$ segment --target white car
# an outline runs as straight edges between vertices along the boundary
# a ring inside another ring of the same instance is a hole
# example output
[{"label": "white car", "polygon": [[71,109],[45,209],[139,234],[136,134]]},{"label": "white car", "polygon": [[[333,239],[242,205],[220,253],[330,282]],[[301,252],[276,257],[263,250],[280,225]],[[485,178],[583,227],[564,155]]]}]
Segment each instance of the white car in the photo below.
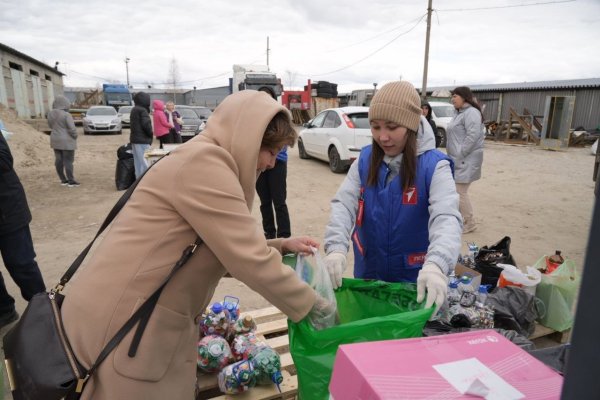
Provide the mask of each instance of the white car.
[{"label": "white car", "polygon": [[112,106],[92,106],[87,110],[85,115],[83,118],[83,124],[84,134],[99,133],[109,133],[122,134],[122,123],[120,118],[118,117],[117,112]]},{"label": "white car", "polygon": [[452,119],[454,115],[454,106],[449,103],[433,101],[429,103],[432,109],[432,118],[437,126],[438,134],[442,137],[440,147],[446,147],[446,133],[448,124]]},{"label": "white car", "polygon": [[298,148],[300,158],[305,159],[312,157],[329,162],[330,169],[334,172],[339,173],[347,171],[352,162],[357,159],[362,148],[372,143],[372,136],[368,116],[369,107],[345,107],[324,110],[304,125],[304,129],[299,133]]},{"label": "white car", "polygon": [[129,127],[130,125],[130,114],[133,107],[134,106],[121,106],[118,111],[118,115],[121,119],[123,127]]}]

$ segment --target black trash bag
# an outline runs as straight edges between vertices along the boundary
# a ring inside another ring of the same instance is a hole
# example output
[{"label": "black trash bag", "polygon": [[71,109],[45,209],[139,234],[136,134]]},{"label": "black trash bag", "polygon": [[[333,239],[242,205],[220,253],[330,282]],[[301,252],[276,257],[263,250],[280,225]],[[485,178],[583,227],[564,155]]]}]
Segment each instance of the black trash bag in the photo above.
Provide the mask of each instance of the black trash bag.
[{"label": "black trash bag", "polygon": [[132,146],[131,143],[127,143],[127,144],[120,146],[117,151],[117,158],[120,160],[133,158]]},{"label": "black trash bag", "polygon": [[490,290],[496,287],[502,268],[497,266],[498,263],[503,264],[508,264],[517,266],[515,261],[510,252],[510,245],[511,241],[510,237],[506,236],[495,244],[489,247],[485,246],[482,247],[475,258],[475,267],[474,269],[482,274],[481,284],[490,285]]},{"label": "black trash bag", "polygon": [[[436,336],[448,334],[481,330],[474,328],[456,328],[449,324],[438,320],[433,321],[428,321],[425,325],[422,332],[424,337]],[[535,349],[535,344],[527,338],[515,331],[498,328],[492,329],[506,338],[523,349],[523,350],[530,351]]]},{"label": "black trash bag", "polygon": [[564,374],[564,370],[567,363],[570,351],[570,345],[569,343],[547,348],[530,350],[529,353],[530,354],[542,362],[562,375]]},{"label": "black trash bag", "polygon": [[129,158],[125,159],[121,159],[117,160],[115,176],[115,182],[117,190],[126,190],[132,185],[135,180],[135,171],[134,162],[133,158]]},{"label": "black trash bag", "polygon": [[494,307],[494,327],[509,330],[513,330],[528,338],[535,330],[535,322],[538,316],[537,309],[535,303],[535,297],[525,290],[518,287],[510,286],[501,288],[497,287],[487,296],[486,305]]}]

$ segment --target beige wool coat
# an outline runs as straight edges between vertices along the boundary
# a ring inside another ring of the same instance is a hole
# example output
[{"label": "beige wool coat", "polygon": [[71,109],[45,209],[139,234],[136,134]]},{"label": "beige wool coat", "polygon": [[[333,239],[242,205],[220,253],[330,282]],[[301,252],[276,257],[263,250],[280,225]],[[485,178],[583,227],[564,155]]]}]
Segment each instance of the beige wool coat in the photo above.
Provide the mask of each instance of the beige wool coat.
[{"label": "beige wool coat", "polygon": [[308,314],[316,299],[315,291],[296,277],[292,269],[281,263],[281,240],[266,241],[258,223],[251,214],[257,175],[257,161],[262,137],[268,123],[275,114],[286,110],[263,92],[244,91],[230,96],[216,109],[203,133],[177,148],[151,168],[143,178],[127,203],[103,236],[102,240],[65,289],[66,298],[62,308],[65,329],[74,351],[81,363],[89,368],[105,345],[132,314],[166,277],[186,246],[199,235],[205,242],[182,269],[167,284],[151,317],[135,357],[130,358],[127,353],[135,328],[107,358],[87,384],[81,399],[131,400],[136,399],[193,399],[195,383],[198,333],[197,319],[208,304],[220,279],[228,272],[260,294],[296,322]]}]

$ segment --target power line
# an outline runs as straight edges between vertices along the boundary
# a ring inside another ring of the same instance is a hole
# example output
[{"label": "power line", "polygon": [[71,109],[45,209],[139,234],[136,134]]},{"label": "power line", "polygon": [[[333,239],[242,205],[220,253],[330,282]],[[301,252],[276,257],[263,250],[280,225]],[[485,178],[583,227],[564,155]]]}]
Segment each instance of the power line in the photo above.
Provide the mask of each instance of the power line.
[{"label": "power line", "polygon": [[462,11],[485,10],[496,9],[511,8],[515,8],[533,6],[564,3],[574,2],[577,0],[557,0],[559,1],[538,2],[534,3],[514,5],[498,6],[484,7],[472,8],[450,9],[435,9],[438,11],[447,12]]},{"label": "power line", "polygon": [[303,76],[320,76],[329,75],[349,68],[356,65],[365,60],[371,57],[385,48],[402,36],[410,32],[418,26],[419,24],[427,14],[420,17],[415,25],[406,31],[401,33],[376,50],[372,52],[366,56],[358,60],[353,63],[341,68],[328,72],[319,74],[305,75]]}]

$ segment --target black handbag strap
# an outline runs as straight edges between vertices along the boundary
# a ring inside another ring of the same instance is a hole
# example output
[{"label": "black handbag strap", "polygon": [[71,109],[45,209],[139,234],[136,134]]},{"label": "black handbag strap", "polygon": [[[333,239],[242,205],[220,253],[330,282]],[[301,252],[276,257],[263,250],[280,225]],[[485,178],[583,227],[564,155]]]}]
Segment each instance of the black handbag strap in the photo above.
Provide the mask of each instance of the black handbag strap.
[{"label": "black handbag strap", "polygon": [[96,234],[92,240],[73,262],[71,265],[61,278],[57,287],[59,292],[69,281],[81,265],[96,240],[109,225],[124,206],[141,180],[152,166],[162,159],[162,157],[147,168],[141,176],[134,181],[134,182],[119,199],[108,214]]},{"label": "black handbag strap", "polygon": [[87,371],[87,377],[91,376],[100,364],[139,321],[139,324],[129,349],[128,355],[133,358],[136,353],[144,331],[150,317],[165,286],[173,276],[190,258],[198,247],[204,242],[199,236],[194,243],[190,245],[184,250],[182,255],[163,282],[156,290],[138,309],[106,345],[91,368]]}]

